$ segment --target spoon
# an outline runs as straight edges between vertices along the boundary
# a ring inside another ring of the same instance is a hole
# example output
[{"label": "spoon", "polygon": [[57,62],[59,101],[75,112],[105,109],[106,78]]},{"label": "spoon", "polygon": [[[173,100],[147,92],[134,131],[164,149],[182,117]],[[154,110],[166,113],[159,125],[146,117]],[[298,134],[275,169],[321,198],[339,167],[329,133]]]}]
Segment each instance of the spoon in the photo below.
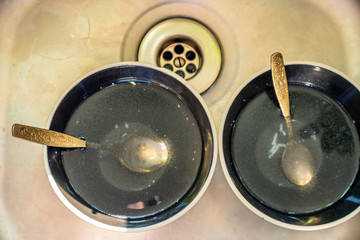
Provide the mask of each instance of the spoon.
[{"label": "spoon", "polygon": [[285,119],[287,128],[288,136],[288,141],[282,155],[282,167],[285,174],[288,179],[295,184],[301,186],[307,185],[312,179],[314,175],[314,164],[312,156],[310,152],[306,147],[295,140],[291,123],[290,114],[290,109],[288,87],[284,64],[282,54],[277,52],[271,55],[271,66],[273,83],[277,98],[282,112]]},{"label": "spoon", "polygon": [[168,159],[168,149],[165,143],[161,139],[157,138],[152,139],[148,137],[140,136],[136,134],[129,134],[119,140],[119,142],[110,145],[106,145],[90,142],[62,133],[50,130],[29,126],[18,124],[14,124],[12,127],[12,136],[27,140],[33,142],[49,146],[65,148],[84,148],[103,149],[111,151],[125,167],[136,172],[152,172],[164,166]]}]

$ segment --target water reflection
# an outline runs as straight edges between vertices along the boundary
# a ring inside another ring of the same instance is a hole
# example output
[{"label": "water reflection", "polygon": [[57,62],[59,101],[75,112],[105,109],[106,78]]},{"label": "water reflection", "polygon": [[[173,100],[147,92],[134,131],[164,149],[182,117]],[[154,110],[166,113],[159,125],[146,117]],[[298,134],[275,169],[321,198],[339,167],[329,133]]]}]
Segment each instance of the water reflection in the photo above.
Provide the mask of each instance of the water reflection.
[{"label": "water reflection", "polygon": [[154,206],[160,203],[161,203],[160,197],[157,195],[154,196],[154,197],[150,199],[145,202],[141,201],[135,202],[137,203],[128,204],[127,207],[128,209],[137,210],[144,209],[145,207],[149,207]]},{"label": "water reflection", "polygon": [[360,198],[357,197],[352,195],[352,196],[347,197],[346,200],[349,201],[354,202],[352,203],[360,204]]}]

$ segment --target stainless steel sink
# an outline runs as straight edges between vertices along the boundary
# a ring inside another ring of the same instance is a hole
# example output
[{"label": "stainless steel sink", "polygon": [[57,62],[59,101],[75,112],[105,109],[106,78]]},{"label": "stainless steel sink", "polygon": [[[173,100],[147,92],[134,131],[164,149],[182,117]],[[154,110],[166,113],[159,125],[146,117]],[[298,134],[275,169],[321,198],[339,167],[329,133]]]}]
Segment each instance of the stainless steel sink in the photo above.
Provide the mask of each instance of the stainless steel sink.
[{"label": "stainless steel sink", "polygon": [[356,0],[302,0],[294,1],[280,0],[268,1],[264,0],[186,1],[122,1],[68,0],[46,1],[5,0],[0,3],[0,126],[0,239],[235,239],[360,239],[360,215],[331,229],[311,232],[298,232],[278,227],[260,218],[245,207],[235,196],[226,182],[219,163],[209,188],[196,206],[175,222],[152,231],[133,234],[113,232],[96,227],[82,220],[68,210],[61,202],[51,188],[45,172],[42,147],[12,138],[10,134],[11,126],[15,122],[44,127],[53,106],[64,90],[82,75],[104,65],[116,62],[137,60],[139,45],[145,34],[154,26],[163,20],[177,17],[195,20],[210,30],[218,41],[221,51],[221,68],[216,80],[203,96],[210,108],[218,127],[224,109],[232,95],[243,82],[257,72],[269,67],[269,56],[276,51],[282,52],[286,61],[311,61],[326,64],[343,72],[360,85],[360,2]]}]

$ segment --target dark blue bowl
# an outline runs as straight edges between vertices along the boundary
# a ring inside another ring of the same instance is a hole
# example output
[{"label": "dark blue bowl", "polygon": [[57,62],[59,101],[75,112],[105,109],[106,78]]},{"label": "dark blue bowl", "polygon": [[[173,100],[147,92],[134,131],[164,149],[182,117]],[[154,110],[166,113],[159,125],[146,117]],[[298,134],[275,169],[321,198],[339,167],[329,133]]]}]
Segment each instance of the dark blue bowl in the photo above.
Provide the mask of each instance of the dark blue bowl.
[{"label": "dark blue bowl", "polygon": [[[45,150],[45,164],[50,182],[57,195],[68,208],[83,219],[91,223],[104,228],[119,231],[141,231],[161,226],[179,217],[192,207],[201,197],[209,183],[214,171],[217,155],[217,142],[215,128],[208,110],[202,98],[182,79],[169,71],[148,65],[136,63],[119,63],[102,68],[83,77],[65,92],[55,107],[49,121],[49,129],[81,137],[85,137],[87,141],[100,141],[110,135],[106,131],[110,129],[129,131],[133,128],[136,134],[145,129],[149,132],[158,132],[169,144],[170,162],[160,169],[150,173],[133,172],[126,168],[110,153],[99,154],[100,150],[62,149],[48,146]],[[189,151],[194,145],[200,146],[196,154]],[[121,133],[114,138],[121,139],[126,133]],[[196,132],[198,137],[192,138]],[[132,96],[132,91],[138,94]],[[76,114],[78,119],[72,119]],[[136,107],[143,108],[142,112]],[[195,133],[188,130],[195,129]]]},{"label": "dark blue bowl", "polygon": [[[290,64],[285,67],[289,85],[290,97],[293,118],[306,121],[315,116],[319,119],[326,116],[326,108],[321,113],[311,110],[312,99],[296,93],[299,89],[308,90],[315,96],[324,96],[330,99],[346,116],[346,122],[353,131],[345,131],[353,139],[347,142],[341,138],[344,134],[337,133],[338,129],[329,137],[327,129],[332,127],[325,124],[320,120],[308,125],[306,131],[299,127],[304,138],[308,133],[309,148],[314,148],[313,157],[320,160],[317,172],[318,178],[314,184],[316,191],[311,192],[310,186],[306,189],[291,185],[283,175],[281,164],[281,155],[284,144],[277,145],[275,159],[273,163],[258,160],[263,157],[259,152],[267,150],[265,133],[274,121],[284,122],[282,131],[285,136],[286,126],[282,116],[273,90],[271,72],[269,70],[257,75],[244,84],[233,97],[224,114],[220,131],[220,158],[225,175],[233,191],[246,206],[261,217],[275,224],[288,228],[302,230],[311,230],[331,227],[348,219],[356,214],[360,209],[360,177],[358,171],[359,166],[360,100],[360,89],[344,75],[335,70],[320,64]],[[327,194],[332,188],[336,188],[338,182],[340,190],[332,200],[325,201],[320,194]],[[302,110],[296,105],[296,101],[304,101],[309,107]],[[256,101],[265,105],[257,105],[259,109],[249,110],[249,106],[255,106]],[[327,166],[328,158],[333,158],[336,166],[331,165]],[[338,177],[343,173],[348,182],[342,182]],[[288,137],[280,136],[285,144]],[[351,157],[351,165],[344,161]],[[326,172],[326,168],[334,170],[332,173]],[[331,152],[335,148],[337,156]],[[313,137],[316,141],[311,139],[309,133]],[[243,116],[247,114],[252,116]]]}]

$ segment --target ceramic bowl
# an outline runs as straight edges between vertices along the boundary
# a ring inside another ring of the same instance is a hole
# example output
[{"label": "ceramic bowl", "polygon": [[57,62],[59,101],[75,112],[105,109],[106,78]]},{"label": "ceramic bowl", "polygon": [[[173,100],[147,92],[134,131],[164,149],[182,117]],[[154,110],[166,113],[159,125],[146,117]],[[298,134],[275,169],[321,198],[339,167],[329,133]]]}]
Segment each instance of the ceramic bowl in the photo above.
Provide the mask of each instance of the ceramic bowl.
[{"label": "ceramic bowl", "polygon": [[[184,214],[199,200],[207,187],[213,174],[217,156],[217,140],[214,125],[206,105],[199,94],[194,91],[184,80],[167,70],[140,63],[120,63],[98,69],[75,82],[63,95],[56,104],[48,122],[49,129],[84,138],[89,142],[94,142],[107,146],[133,135],[159,139],[166,144],[168,162],[162,168],[149,172],[140,172],[129,169],[107,148],[65,149],[47,147],[44,152],[45,164],[50,183],[59,198],[70,210],[83,219],[97,226],[116,231],[143,231],[165,225]],[[131,154],[131,140],[120,155]]]},{"label": "ceramic bowl", "polygon": [[290,103],[292,122],[295,138],[309,149],[314,160],[314,175],[311,182],[305,186],[298,186],[289,181],[283,171],[281,161],[282,155],[288,140],[286,124],[279,107],[273,88],[270,70],[266,70],[252,77],[241,86],[231,100],[225,111],[220,128],[219,150],[222,167],[228,182],[236,195],[248,208],[261,217],[277,225],[291,229],[304,230],[315,230],[330,227],[345,221],[356,214],[359,210],[360,198],[359,163],[360,155],[359,147],[360,117],[360,88],[343,74],[336,70],[318,63],[302,63],[296,62],[285,66],[289,87]]}]

